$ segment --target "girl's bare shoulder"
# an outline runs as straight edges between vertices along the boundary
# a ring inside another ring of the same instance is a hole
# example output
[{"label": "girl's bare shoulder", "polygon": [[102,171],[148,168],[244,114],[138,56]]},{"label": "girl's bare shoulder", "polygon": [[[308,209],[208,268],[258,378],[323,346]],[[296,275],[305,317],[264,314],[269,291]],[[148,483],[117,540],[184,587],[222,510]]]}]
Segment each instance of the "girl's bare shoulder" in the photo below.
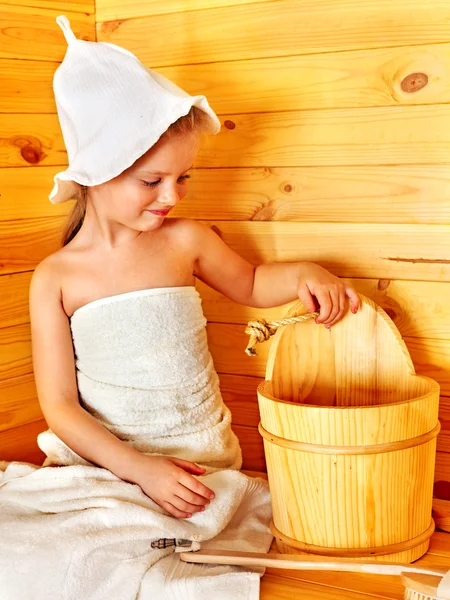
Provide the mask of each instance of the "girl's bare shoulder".
[{"label": "girl's bare shoulder", "polygon": [[39,304],[50,301],[61,300],[61,295],[63,275],[67,264],[67,256],[69,252],[64,246],[43,259],[36,267],[31,278],[29,294],[30,300],[30,304]]},{"label": "girl's bare shoulder", "polygon": [[199,221],[186,218],[171,218],[166,221],[164,225],[171,236],[173,236],[179,243],[187,246],[188,247],[197,248],[199,242],[210,234],[212,228]]}]

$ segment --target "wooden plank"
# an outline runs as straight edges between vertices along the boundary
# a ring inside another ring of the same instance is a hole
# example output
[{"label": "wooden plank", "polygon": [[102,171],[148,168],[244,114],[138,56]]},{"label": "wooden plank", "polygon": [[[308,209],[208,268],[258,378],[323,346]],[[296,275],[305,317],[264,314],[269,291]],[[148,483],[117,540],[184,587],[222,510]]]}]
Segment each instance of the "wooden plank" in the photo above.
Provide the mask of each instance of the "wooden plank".
[{"label": "wooden plank", "polygon": [[21,376],[32,372],[31,351],[31,333],[29,323],[12,327],[0,328],[0,380],[4,380]]},{"label": "wooden plank", "polygon": [[[311,223],[225,222],[208,222],[231,248],[254,264],[277,262],[308,261],[320,264],[340,277],[350,277],[434,281],[450,281],[450,262],[447,227],[442,225],[399,225]],[[0,221],[0,274],[31,270],[46,256],[60,247],[60,239],[65,217]]]},{"label": "wooden plank", "polygon": [[446,340],[436,340],[413,338],[405,338],[405,342],[407,346],[416,369],[417,373],[426,375],[437,381],[441,387],[441,394],[445,396],[450,396],[450,343]]},{"label": "wooden plank", "polygon": [[0,91],[0,112],[9,113],[56,113],[56,107],[52,87],[53,74],[58,66],[56,62],[35,61],[3,58],[0,62],[0,80],[2,84]]},{"label": "wooden plank", "polygon": [[[310,600],[383,600],[395,598],[399,600],[402,596],[381,595],[373,593],[370,584],[364,590],[353,592],[346,589],[342,589],[336,588],[330,585],[321,585],[286,577],[282,575],[276,575],[272,573],[268,573],[261,579],[261,600],[290,600],[303,598]],[[374,574],[373,579],[377,578]]]},{"label": "wooden plank", "polygon": [[54,204],[48,199],[54,183],[53,179],[57,172],[64,170],[65,166],[29,166],[25,169],[21,167],[0,168],[0,191],[1,195],[0,216],[1,221],[63,215],[67,215],[74,205],[74,201]]},{"label": "wooden plank", "polygon": [[38,434],[47,429],[47,425],[45,420],[39,420],[23,426],[0,432],[0,460],[7,461],[22,461],[40,465],[46,457],[37,445],[36,439]]},{"label": "wooden plank", "polygon": [[450,452],[450,432],[447,428],[447,430],[442,430],[437,439],[437,451],[440,452]]},{"label": "wooden plank", "polygon": [[64,170],[68,160],[57,116],[53,114],[0,114],[0,131],[2,131],[2,143],[0,147],[0,164],[4,167],[22,167],[32,165],[61,165],[60,171]]},{"label": "wooden plank", "polygon": [[29,286],[32,274],[31,272],[14,274],[0,276],[0,327],[9,327],[29,322]]},{"label": "wooden plank", "polygon": [[[445,74],[450,58],[450,43],[437,45],[344,52],[265,59],[232,61],[215,64],[186,65],[160,68],[160,72],[192,95],[204,93],[218,114],[287,111],[305,109],[342,108],[446,103],[450,101],[450,85]],[[0,111],[19,113],[56,113],[51,80],[59,63],[42,61],[38,66],[34,60],[0,59],[0,77],[3,83],[0,93]],[[406,87],[411,74],[423,72],[428,78],[428,82],[422,89],[412,92]]]},{"label": "wooden plank", "polygon": [[[207,137],[197,157],[197,167],[281,167],[374,165],[445,164],[450,163],[450,105],[436,105],[432,106],[412,106],[304,111],[222,116],[224,126],[218,135]],[[5,141],[0,151],[0,161],[4,166],[53,165],[67,165],[67,158],[56,115],[4,114],[0,116],[0,125]]]},{"label": "wooden plank", "polygon": [[258,471],[266,471],[266,464],[262,439],[258,432],[255,428],[237,425],[233,425],[232,428],[239,440],[242,449],[243,459],[243,469],[246,469]]},{"label": "wooden plank", "polygon": [[33,270],[44,258],[61,247],[61,239],[65,217],[50,218],[34,219],[15,221],[0,221],[0,275]]},{"label": "wooden plank", "polygon": [[[277,0],[279,1],[230,6],[129,19],[116,20],[97,24],[97,39],[122,45],[138,55],[141,60],[152,66],[187,64],[279,56],[383,47],[407,46],[448,41],[448,6],[446,0],[434,0],[432,12],[421,0],[399,0],[394,4],[386,0],[362,0],[356,3],[351,0],[345,0],[332,6],[327,0],[303,3],[300,10],[297,0]],[[152,31],[151,44],[148,37],[148,31]]]},{"label": "wooden plank", "polygon": [[[227,7],[255,2],[255,0],[169,0],[163,3],[159,0],[97,0],[96,5],[96,20],[99,22],[111,20],[116,20],[146,16],[152,17],[159,14],[164,14],[182,12],[220,7]],[[258,3],[267,2],[273,2],[278,0],[256,0]]]},{"label": "wooden plank", "polygon": [[221,120],[225,125],[219,134],[207,137],[198,154],[197,165],[204,167],[262,167],[371,165],[448,163],[450,159],[450,105],[434,105],[432,106],[407,106],[275,112],[271,113],[222,115]]},{"label": "wooden plank", "polygon": [[368,166],[267,168],[263,167],[211,169],[193,169],[187,198],[174,209],[173,216],[209,220],[323,222],[372,223],[450,223],[450,177],[447,165],[383,166]]},{"label": "wooden plank", "polygon": [[[376,223],[446,224],[450,222],[450,175],[447,165],[340,167],[256,168],[193,169],[187,198],[174,209],[173,216],[205,220]],[[49,201],[48,196],[53,186],[53,176],[64,167],[30,165],[25,176],[21,166],[0,170],[1,193],[0,220],[18,219],[68,214],[73,202],[54,205]]]},{"label": "wooden plank", "polygon": [[[433,516],[437,528],[450,533],[450,462],[448,453],[437,452],[434,489]],[[432,551],[442,555],[442,548],[431,548]],[[447,545],[447,561],[449,557],[450,549]]]},{"label": "wooden plank", "polygon": [[436,459],[435,482],[440,481],[450,482],[450,453],[437,452]]},{"label": "wooden plank", "polygon": [[[433,501],[433,517],[435,521],[437,528],[450,533],[450,501],[446,500],[436,499],[436,497]],[[450,545],[447,540],[447,546]]]},{"label": "wooden plank", "polygon": [[[358,292],[370,298],[383,308],[395,324],[403,336],[438,339],[448,339],[450,335],[450,315],[447,298],[450,288],[446,282],[396,281],[372,279],[350,279],[345,279],[354,286]],[[268,320],[277,320],[286,314],[295,303],[290,303],[283,306],[265,309],[248,307],[232,301],[203,283],[197,280],[196,287],[202,298],[203,311],[209,322],[222,323],[230,323],[246,325],[249,321],[261,318]]]},{"label": "wooden plank", "polygon": [[33,373],[19,377],[0,381],[0,431],[16,428],[31,422],[43,419],[43,415],[37,397]]},{"label": "wooden plank", "polygon": [[258,355],[250,357],[246,355],[244,351],[247,344],[248,338],[244,331],[244,327],[231,324],[220,324],[210,323],[207,325],[208,345],[214,361],[215,368],[219,374],[245,375],[247,376],[264,378],[271,340],[257,346],[257,351]]},{"label": "wooden plank", "polygon": [[411,280],[446,281],[450,280],[450,255],[448,251],[448,227],[437,225],[342,224],[241,222],[222,222],[208,222],[227,244],[253,264],[286,261],[308,261],[318,263],[341,277],[354,277]]},{"label": "wooden plank", "polygon": [[445,501],[450,501],[450,478],[448,475],[444,475],[439,480],[439,478],[435,481],[434,488],[434,496],[439,499]]},{"label": "wooden plank", "polygon": [[450,551],[449,536],[443,533],[437,532],[431,537],[430,545],[429,554],[435,556],[440,556],[450,558]]},{"label": "wooden plank", "polygon": [[[372,574],[352,573],[353,574],[328,571],[305,571],[285,570],[281,571],[273,568],[267,568],[266,575],[271,575],[290,580],[296,581],[304,585],[310,585],[315,584],[332,588],[336,588],[338,596],[342,593],[347,591],[351,594],[356,594],[365,591],[378,597],[390,599],[395,598],[399,600],[403,599],[404,586],[402,585],[401,580],[398,576],[386,576],[380,577]],[[275,554],[279,553],[274,542],[271,553]],[[323,557],[324,562],[330,559]],[[364,596],[369,598],[372,596]]]},{"label": "wooden plank", "polygon": [[246,376],[239,376],[222,373],[219,373],[221,394],[225,403],[231,411],[233,426],[244,426],[257,428],[260,420],[256,390],[259,383],[263,381],[263,378],[259,378]]},{"label": "wooden plank", "polygon": [[[62,61],[68,47],[63,34],[55,19],[62,11],[62,3],[57,11],[45,8],[0,4],[0,10],[2,14],[2,21],[0,29],[0,58],[19,59],[27,59],[37,61]],[[94,14],[89,15],[63,10],[70,22],[72,29],[77,38],[89,41],[95,41],[95,18]]]},{"label": "wooden plank", "polygon": [[[450,44],[437,44],[436,45],[374,49],[345,52],[333,52],[317,54],[242,60],[217,63],[193,64],[158,68],[160,72],[191,94],[205,94],[217,113],[240,113],[286,111],[304,109],[387,106],[409,104],[431,104],[449,102],[450,88],[447,72],[450,56]],[[428,78],[427,83],[420,90],[416,79],[410,76],[419,72]]]},{"label": "wooden plank", "polygon": [[53,9],[66,13],[66,11],[94,14],[95,12],[95,4],[94,0],[64,0],[64,2],[61,0],[3,0],[2,5],[10,5],[14,7],[20,6],[23,7],[42,8]]}]

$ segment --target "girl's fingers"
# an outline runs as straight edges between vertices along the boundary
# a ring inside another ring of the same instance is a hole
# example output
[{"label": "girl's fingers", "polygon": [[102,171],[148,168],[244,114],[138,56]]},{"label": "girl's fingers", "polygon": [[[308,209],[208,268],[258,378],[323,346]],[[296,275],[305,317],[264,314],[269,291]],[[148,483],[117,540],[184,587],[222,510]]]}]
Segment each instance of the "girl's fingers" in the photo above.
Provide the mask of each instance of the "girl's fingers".
[{"label": "girl's fingers", "polygon": [[189,461],[175,457],[171,457],[170,460],[177,466],[188,472],[197,475],[205,474],[204,473],[206,469],[190,461]]},{"label": "girl's fingers", "polygon": [[348,309],[348,302],[347,297],[350,301],[350,306],[353,313],[356,313],[360,307],[360,297],[354,288],[350,286],[341,287],[339,291],[334,287],[317,286],[317,290],[313,289],[313,294],[307,285],[301,285],[298,290],[298,295],[308,312],[317,312],[315,298],[319,306],[319,316],[316,320],[316,323],[325,325],[329,328],[336,323],[344,316]]},{"label": "girl's fingers", "polygon": [[347,287],[346,288],[346,295],[350,300],[351,309],[353,313],[355,313],[359,310],[361,302],[358,294],[355,289],[349,286]]},{"label": "girl's fingers", "polygon": [[[192,515],[194,513],[199,512],[204,510],[204,506],[195,505],[188,502],[181,498],[177,495],[175,495],[171,498],[170,502],[175,508],[181,512]],[[178,494],[178,489],[175,493]]]},{"label": "girl's fingers", "polygon": [[338,315],[326,326],[330,327],[334,325],[336,323],[347,313],[348,307],[348,301],[347,296],[346,296],[344,291],[342,291],[339,295],[339,305],[340,309]]},{"label": "girl's fingers", "polygon": [[207,499],[211,499],[215,497],[214,492],[196,479],[185,472],[179,479],[179,483],[189,490]]},{"label": "girl's fingers", "polygon": [[306,285],[301,285],[298,290],[298,295],[300,299],[305,307],[306,311],[311,313],[316,312],[316,305],[313,297],[309,289]]},{"label": "girl's fingers", "polygon": [[183,485],[179,484],[178,488],[175,493],[178,497],[187,502],[193,505],[198,506],[203,506],[210,503],[209,499],[194,492]]},{"label": "girl's fingers", "polygon": [[168,502],[164,501],[159,505],[171,515],[177,518],[189,518],[193,515],[191,513],[177,509],[174,505]]},{"label": "girl's fingers", "polygon": [[323,325],[324,324],[328,326],[339,318],[339,315],[341,315],[342,309],[340,305],[340,295],[338,291],[334,289],[329,290],[329,294],[331,301],[331,308],[330,313],[327,319],[323,321]]},{"label": "girl's fingers", "polygon": [[320,312],[319,316],[316,320],[316,323],[323,323],[329,318],[332,308],[332,301],[330,295],[329,290],[325,288],[325,289],[318,290],[316,294],[315,294],[320,307]]}]

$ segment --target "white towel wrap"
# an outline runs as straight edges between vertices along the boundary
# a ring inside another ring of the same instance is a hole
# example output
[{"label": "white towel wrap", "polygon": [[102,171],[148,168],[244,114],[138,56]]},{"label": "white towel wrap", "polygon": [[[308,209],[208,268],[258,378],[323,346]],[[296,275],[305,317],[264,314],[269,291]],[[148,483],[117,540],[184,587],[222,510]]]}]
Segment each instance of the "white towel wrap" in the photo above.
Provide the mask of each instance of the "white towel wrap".
[{"label": "white towel wrap", "polygon": [[[149,289],[117,295],[92,302],[77,310],[71,318],[71,326],[76,359],[78,387],[82,406],[118,437],[144,453],[177,456],[203,465],[211,472],[218,468],[240,469],[242,462],[240,448],[236,437],[230,428],[231,416],[221,397],[218,379],[208,347],[200,296],[193,286]],[[38,444],[48,457],[46,464],[90,464],[73,452],[49,430],[38,437]]]}]

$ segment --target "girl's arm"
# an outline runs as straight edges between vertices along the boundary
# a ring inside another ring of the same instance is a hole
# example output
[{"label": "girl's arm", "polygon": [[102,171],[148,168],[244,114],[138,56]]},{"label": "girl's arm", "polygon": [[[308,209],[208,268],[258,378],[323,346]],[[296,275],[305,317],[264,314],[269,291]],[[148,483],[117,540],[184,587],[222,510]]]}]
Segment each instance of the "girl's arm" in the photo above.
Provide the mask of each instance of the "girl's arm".
[{"label": "girl's arm", "polygon": [[104,466],[123,479],[128,473],[130,464],[138,453],[125,445],[82,408],[79,402],[73,348],[69,320],[62,307],[60,291],[55,283],[51,268],[44,262],[38,266],[33,275],[30,287],[30,313],[32,340],[33,369],[40,405],[48,425],[56,435],[78,454],[90,462]]},{"label": "girl's arm", "polygon": [[306,262],[280,263],[262,264],[255,267],[232,250],[208,227],[193,220],[189,226],[191,228],[190,241],[194,254],[194,274],[201,280],[227,297],[244,305],[265,308],[278,306],[300,298],[308,311],[313,312],[317,310],[316,300],[320,309],[320,314],[316,321],[329,327],[339,320],[346,313],[348,298],[350,300],[352,312],[357,312],[360,304],[359,296],[353,287],[318,265]]},{"label": "girl's arm", "polygon": [[173,516],[184,518],[202,509],[209,501],[212,491],[191,475],[204,475],[205,469],[188,461],[171,457],[145,456],[115,436],[81,406],[79,402],[74,355],[69,321],[61,303],[61,291],[54,275],[54,269],[47,259],[35,269],[30,288],[30,310],[34,375],[40,404],[48,426],[68,446],[80,456],[93,463],[109,470],[123,480],[140,485],[144,492]]}]

